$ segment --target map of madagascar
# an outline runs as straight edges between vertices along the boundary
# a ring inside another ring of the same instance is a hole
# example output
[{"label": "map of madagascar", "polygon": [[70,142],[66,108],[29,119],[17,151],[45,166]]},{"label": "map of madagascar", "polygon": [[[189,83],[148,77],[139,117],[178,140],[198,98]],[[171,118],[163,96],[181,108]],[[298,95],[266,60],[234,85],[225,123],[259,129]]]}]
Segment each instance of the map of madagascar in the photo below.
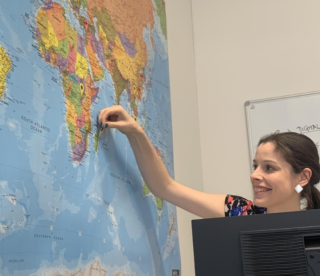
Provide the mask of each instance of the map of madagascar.
[{"label": "map of madagascar", "polygon": [[93,84],[103,79],[106,69],[110,72],[114,84],[116,103],[119,103],[120,97],[124,90],[128,92],[131,109],[136,117],[138,114],[137,103],[141,100],[145,78],[143,72],[148,60],[147,48],[143,39],[143,28],[152,29],[154,24],[153,12],[154,8],[151,1],[135,1],[130,8],[126,7],[121,10],[121,5],[128,5],[115,0],[99,1],[88,1],[80,1],[80,5],[85,5],[89,18],[84,18],[77,13],[81,7],[74,4],[73,10],[84,34],[79,34],[64,15],[66,11],[60,4],[47,0],[44,7],[39,10],[36,18],[37,26],[35,37],[38,42],[40,52],[44,60],[53,66],[57,66],[63,79],[63,87],[67,107],[66,120],[70,138],[70,145],[72,149],[72,158],[74,162],[81,162],[85,155],[88,144],[88,137],[92,129],[92,123],[90,117],[90,109],[100,90]]},{"label": "map of madagascar", "polygon": [[11,61],[8,55],[4,49],[4,48],[0,46],[0,100],[4,94],[6,86],[6,78],[8,74],[8,73],[11,69],[12,65]]}]

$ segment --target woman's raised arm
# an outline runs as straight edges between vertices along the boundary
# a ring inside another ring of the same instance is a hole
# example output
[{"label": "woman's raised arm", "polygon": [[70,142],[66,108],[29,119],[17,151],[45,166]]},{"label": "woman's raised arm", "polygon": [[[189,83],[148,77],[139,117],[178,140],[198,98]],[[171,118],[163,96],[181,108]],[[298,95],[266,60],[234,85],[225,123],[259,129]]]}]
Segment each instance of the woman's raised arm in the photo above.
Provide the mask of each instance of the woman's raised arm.
[{"label": "woman's raised arm", "polygon": [[116,128],[127,136],[134,153],[139,169],[144,180],[153,194],[177,206],[198,216],[205,218],[221,217],[224,216],[224,203],[226,195],[207,194],[187,187],[178,183],[170,177],[161,159],[156,153],[147,136],[141,127],[120,105],[109,107],[100,111],[98,120],[101,128]]}]

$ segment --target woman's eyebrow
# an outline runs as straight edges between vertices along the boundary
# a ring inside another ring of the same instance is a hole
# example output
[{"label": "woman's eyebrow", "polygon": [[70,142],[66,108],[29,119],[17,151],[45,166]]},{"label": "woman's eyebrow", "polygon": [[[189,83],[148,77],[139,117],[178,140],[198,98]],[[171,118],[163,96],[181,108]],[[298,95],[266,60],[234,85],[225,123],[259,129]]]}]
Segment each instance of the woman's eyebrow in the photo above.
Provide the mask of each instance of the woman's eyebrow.
[{"label": "woman's eyebrow", "polygon": [[[261,162],[266,163],[272,163],[276,164],[278,163],[272,160],[264,160]],[[253,163],[257,163],[257,162],[254,158],[252,161]]]},{"label": "woman's eyebrow", "polygon": [[278,163],[272,160],[264,160],[263,163],[272,163],[276,164]]}]

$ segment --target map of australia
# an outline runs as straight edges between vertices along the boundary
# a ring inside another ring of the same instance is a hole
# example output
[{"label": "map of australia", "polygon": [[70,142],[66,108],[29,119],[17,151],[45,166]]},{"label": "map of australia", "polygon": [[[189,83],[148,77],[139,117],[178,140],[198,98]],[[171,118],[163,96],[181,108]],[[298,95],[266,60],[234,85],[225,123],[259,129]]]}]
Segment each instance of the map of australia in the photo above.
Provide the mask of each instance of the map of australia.
[{"label": "map of australia", "polygon": [[172,271],[180,270],[180,256],[175,207],[152,194],[141,176],[129,143],[125,136],[114,128],[101,131],[96,118],[101,109],[116,104],[122,105],[127,111],[144,129],[157,153],[173,178],[173,154],[165,4],[164,0],[44,0],[10,1],[0,0],[0,208],[2,216],[0,222],[0,275],[80,275],[142,276],[157,275],[172,275]]}]

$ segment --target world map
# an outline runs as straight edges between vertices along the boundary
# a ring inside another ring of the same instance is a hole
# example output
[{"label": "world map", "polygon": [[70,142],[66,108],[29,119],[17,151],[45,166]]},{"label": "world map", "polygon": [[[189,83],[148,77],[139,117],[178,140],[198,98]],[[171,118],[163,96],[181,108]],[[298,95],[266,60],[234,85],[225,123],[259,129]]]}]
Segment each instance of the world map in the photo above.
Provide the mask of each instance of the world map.
[{"label": "world map", "polygon": [[128,140],[122,133],[115,129],[101,130],[97,123],[98,114],[101,109],[117,104],[123,106],[143,128],[158,155],[163,161],[170,175],[174,178],[171,110],[168,63],[167,34],[165,4],[164,0],[14,0],[8,1],[0,0],[0,198],[0,275],[70,276],[95,275],[127,276],[136,275],[178,275],[180,268],[180,257],[176,213],[176,207],[153,195],[141,176]]}]

